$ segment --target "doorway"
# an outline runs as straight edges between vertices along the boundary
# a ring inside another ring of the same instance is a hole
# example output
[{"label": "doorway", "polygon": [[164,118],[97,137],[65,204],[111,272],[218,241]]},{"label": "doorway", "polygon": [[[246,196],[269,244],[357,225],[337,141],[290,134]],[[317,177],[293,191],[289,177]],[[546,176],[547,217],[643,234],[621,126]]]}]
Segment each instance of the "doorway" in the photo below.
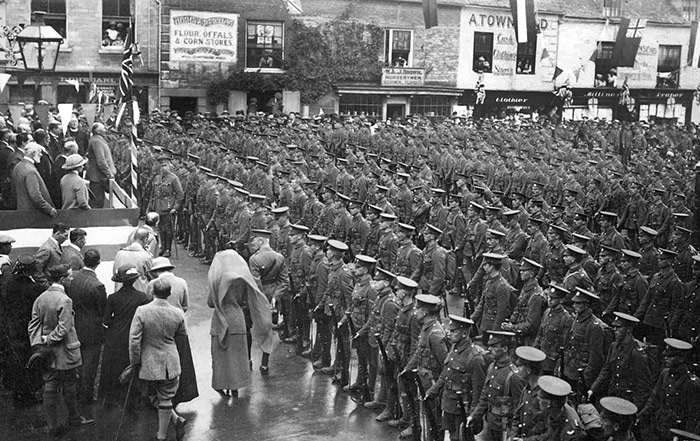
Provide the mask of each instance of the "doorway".
[{"label": "doorway", "polygon": [[387,104],[387,118],[392,120],[397,119],[403,119],[405,116],[406,104]]},{"label": "doorway", "polygon": [[186,112],[190,111],[196,114],[197,110],[197,97],[170,97],[170,110],[177,110],[179,115],[184,116]]}]

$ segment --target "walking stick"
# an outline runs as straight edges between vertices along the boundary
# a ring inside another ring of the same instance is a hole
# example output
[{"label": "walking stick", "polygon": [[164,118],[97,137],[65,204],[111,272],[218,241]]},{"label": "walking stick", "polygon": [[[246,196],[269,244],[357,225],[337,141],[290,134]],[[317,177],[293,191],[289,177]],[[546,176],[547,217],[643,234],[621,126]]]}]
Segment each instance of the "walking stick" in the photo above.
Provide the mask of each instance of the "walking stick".
[{"label": "walking stick", "polygon": [[175,240],[176,235],[177,219],[178,213],[177,215],[177,212],[171,216],[170,219],[171,223],[172,237],[170,238],[173,249],[174,247],[175,255],[175,260],[179,260],[177,244],[177,240]]},{"label": "walking stick", "polygon": [[127,410],[127,406],[134,380],[134,378],[137,374],[134,368],[132,372],[129,383],[126,396],[123,407],[119,425],[115,437],[115,441],[119,441],[121,430],[124,422],[125,416]]}]

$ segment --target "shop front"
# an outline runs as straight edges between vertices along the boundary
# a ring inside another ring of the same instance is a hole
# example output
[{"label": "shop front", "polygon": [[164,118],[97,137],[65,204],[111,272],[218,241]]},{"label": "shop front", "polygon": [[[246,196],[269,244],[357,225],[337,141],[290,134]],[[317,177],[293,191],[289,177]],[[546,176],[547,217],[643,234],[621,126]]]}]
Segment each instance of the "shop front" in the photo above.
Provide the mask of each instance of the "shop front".
[{"label": "shop front", "polygon": [[466,90],[460,100],[461,106],[466,106],[468,114],[474,114],[475,117],[492,117],[502,118],[510,115],[519,114],[525,114],[529,115],[536,114],[541,115],[548,114],[555,105],[555,95],[550,91],[524,91],[486,90],[483,99],[483,104],[481,101],[477,105],[477,93],[473,90]]}]

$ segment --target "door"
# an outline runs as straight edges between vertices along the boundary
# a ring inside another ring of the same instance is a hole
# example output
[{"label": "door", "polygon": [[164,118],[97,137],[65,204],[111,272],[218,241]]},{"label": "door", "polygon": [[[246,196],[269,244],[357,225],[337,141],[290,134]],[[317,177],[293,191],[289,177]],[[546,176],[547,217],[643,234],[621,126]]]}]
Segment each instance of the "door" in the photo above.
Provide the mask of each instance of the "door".
[{"label": "door", "polygon": [[405,117],[405,113],[406,105],[404,104],[387,104],[387,118],[392,120],[397,119],[401,119]]}]

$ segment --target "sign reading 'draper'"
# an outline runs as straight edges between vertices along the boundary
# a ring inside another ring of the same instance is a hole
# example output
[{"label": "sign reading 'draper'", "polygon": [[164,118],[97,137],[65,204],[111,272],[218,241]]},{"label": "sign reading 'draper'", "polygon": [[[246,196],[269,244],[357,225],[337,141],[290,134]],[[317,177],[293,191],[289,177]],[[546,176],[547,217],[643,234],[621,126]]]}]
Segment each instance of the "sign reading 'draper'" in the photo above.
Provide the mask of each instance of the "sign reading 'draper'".
[{"label": "sign reading 'draper'", "polygon": [[170,21],[170,61],[203,62],[226,62],[235,63],[237,59],[237,42],[238,14],[230,14],[196,11],[172,10]]},{"label": "sign reading 'draper'", "polygon": [[393,67],[391,68],[383,68],[382,71],[381,86],[424,86],[425,69],[421,68],[405,68]]}]

